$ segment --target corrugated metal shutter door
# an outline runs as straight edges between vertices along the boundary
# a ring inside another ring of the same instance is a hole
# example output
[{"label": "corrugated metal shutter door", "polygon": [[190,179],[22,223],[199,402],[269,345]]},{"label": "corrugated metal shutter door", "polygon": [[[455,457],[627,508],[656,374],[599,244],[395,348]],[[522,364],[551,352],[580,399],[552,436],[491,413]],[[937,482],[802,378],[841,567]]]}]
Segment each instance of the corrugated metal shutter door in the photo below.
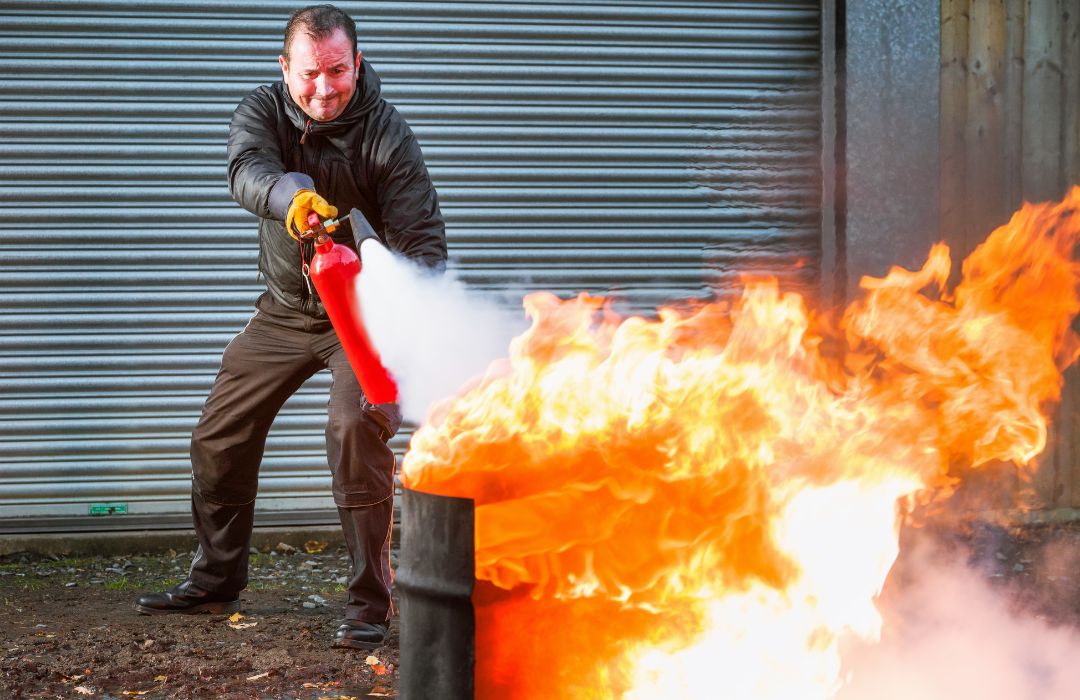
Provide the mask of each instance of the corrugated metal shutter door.
[{"label": "corrugated metal shutter door", "polygon": [[[257,292],[255,219],[230,201],[225,185],[225,140],[232,109],[249,88],[281,77],[276,65],[284,19],[297,3],[54,2],[5,2],[0,9],[0,222],[3,274],[0,286],[0,518],[10,530],[31,527],[25,516],[85,516],[91,503],[127,503],[130,514],[184,513],[189,483],[188,439],[225,344],[244,325]],[[819,247],[819,9],[816,2],[581,2],[572,3],[420,2],[340,3],[360,20],[362,48],[383,78],[386,95],[414,124],[443,200],[454,265],[477,288],[617,291],[633,309],[731,287],[735,270],[769,271],[798,286],[814,282]],[[322,434],[327,377],[318,376],[289,403],[273,430],[262,474],[259,509],[266,511],[330,507]]]}]

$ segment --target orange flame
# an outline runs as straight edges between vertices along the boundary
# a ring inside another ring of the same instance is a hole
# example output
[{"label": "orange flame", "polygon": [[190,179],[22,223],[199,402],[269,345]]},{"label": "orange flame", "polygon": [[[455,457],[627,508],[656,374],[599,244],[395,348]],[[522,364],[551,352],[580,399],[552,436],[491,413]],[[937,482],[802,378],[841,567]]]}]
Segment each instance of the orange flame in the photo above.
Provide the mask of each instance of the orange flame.
[{"label": "orange flame", "polygon": [[1059,204],[1025,205],[964,262],[960,285],[949,291],[949,249],[938,244],[921,271],[894,269],[883,279],[863,279],[864,295],[845,312],[836,331],[810,313],[803,299],[766,279],[750,280],[736,305],[708,304],[691,311],[661,308],[658,319],[618,318],[599,299],[583,296],[567,302],[539,293],[524,300],[533,326],[511,344],[510,357],[464,393],[440,406],[415,435],[403,467],[407,488],[475,499],[476,506],[477,698],[715,698],[718,677],[728,697],[828,699],[841,685],[839,643],[848,633],[874,639],[882,623],[873,603],[897,554],[899,521],[905,502],[946,494],[963,471],[997,459],[1026,464],[1046,446],[1047,422],[1040,409],[1060,395],[1061,369],[1076,358],[1080,345],[1069,324],[1080,308],[1080,270],[1071,255],[1080,235],[1080,187]]}]

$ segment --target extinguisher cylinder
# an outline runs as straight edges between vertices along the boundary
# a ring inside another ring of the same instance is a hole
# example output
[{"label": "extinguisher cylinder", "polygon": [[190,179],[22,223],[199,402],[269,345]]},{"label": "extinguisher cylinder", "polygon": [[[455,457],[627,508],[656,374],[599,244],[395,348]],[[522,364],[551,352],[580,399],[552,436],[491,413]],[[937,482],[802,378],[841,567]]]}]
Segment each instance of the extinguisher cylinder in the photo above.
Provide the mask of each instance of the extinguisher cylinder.
[{"label": "extinguisher cylinder", "polygon": [[398,389],[394,378],[384,366],[367,333],[363,320],[357,282],[361,269],[360,259],[352,249],[343,245],[335,245],[330,236],[320,235],[316,241],[315,254],[310,266],[310,274],[320,298],[368,401],[375,404],[398,402]]}]

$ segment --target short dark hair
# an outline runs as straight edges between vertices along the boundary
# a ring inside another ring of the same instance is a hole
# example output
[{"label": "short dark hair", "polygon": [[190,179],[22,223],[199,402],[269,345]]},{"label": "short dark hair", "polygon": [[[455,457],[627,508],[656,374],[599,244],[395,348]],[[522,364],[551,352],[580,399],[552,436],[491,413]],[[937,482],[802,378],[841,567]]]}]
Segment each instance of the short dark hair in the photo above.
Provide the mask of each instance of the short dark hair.
[{"label": "short dark hair", "polygon": [[295,11],[291,16],[285,28],[283,54],[285,58],[289,59],[289,48],[295,35],[301,31],[317,40],[327,39],[338,29],[343,30],[351,42],[353,57],[357,52],[357,42],[356,25],[354,21],[348,14],[331,4],[309,6]]}]

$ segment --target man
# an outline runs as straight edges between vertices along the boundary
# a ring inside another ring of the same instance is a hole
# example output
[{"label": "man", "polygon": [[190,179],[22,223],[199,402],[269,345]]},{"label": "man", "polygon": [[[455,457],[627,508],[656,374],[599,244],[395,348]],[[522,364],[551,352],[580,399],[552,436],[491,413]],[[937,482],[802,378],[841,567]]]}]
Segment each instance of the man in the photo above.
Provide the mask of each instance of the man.
[{"label": "man", "polygon": [[396,404],[372,405],[366,399],[319,299],[305,275],[313,246],[299,237],[312,211],[325,219],[352,210],[348,224],[334,233],[335,242],[356,247],[363,237],[376,234],[387,247],[430,267],[440,267],[447,259],[444,226],[437,198],[416,139],[402,116],[380,96],[380,80],[357,48],[355,22],[332,4],[303,8],[292,15],[285,30],[281,83],[257,88],[240,103],[231,122],[228,146],[229,190],[240,205],[260,217],[260,270],[268,284],[249,323],[226,347],[219,372],[192,437],[192,510],[199,546],[187,580],[169,591],[145,594],[134,605],[141,614],[238,611],[238,593],[245,587],[258,472],[268,430],[281,406],[311,375],[327,367],[332,372],[326,440],[334,496],[352,564],[344,622],[335,634],[334,646],[372,649],[385,641],[391,611],[389,554],[395,457],[386,443],[401,424]]}]

